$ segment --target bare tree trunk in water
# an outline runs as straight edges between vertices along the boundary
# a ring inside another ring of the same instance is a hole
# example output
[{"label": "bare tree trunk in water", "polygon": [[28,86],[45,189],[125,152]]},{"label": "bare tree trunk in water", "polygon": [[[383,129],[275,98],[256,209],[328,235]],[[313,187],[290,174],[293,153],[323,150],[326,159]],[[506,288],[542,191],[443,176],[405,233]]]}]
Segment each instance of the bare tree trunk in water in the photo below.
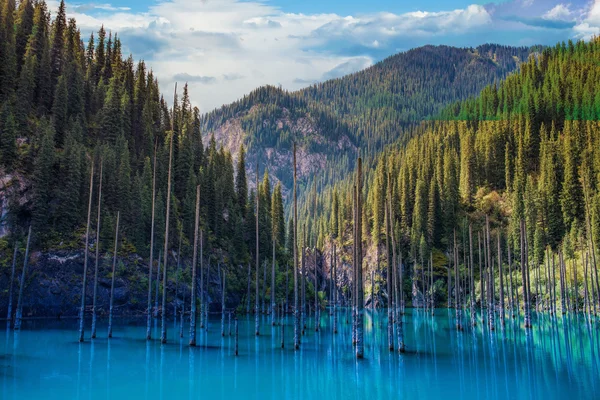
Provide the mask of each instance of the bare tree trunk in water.
[{"label": "bare tree trunk in water", "polygon": [[356,244],[358,239],[357,228],[357,189],[356,184],[353,187],[353,274],[352,287],[353,285],[352,298],[352,344],[355,345],[357,341],[356,332],[357,322],[357,296],[358,298],[357,289],[357,270],[358,272],[357,248]]},{"label": "bare tree trunk in water", "polygon": [[155,144],[154,157],[152,191],[151,227],[150,249],[149,264],[149,269],[147,309],[147,316],[146,339],[149,340],[151,339],[151,330],[152,308],[151,302],[152,298],[152,273],[154,261],[153,257],[154,245],[155,212],[156,184],[157,154],[157,148]]},{"label": "bare tree trunk in water", "polygon": [[20,330],[21,326],[22,317],[23,299],[23,293],[25,282],[26,273],[28,265],[29,253],[31,238],[31,225],[29,226],[28,235],[26,249],[21,277],[18,296],[17,301],[17,306],[15,320],[14,330]]},{"label": "bare tree trunk in water", "polygon": [[329,276],[329,298],[330,316],[334,315],[333,314],[333,297],[334,295],[333,290],[334,286],[333,281],[333,249],[334,243],[332,239],[331,241],[331,251],[330,255]]},{"label": "bare tree trunk in water", "polygon": [[247,287],[246,306],[246,314],[250,314],[250,303],[251,283],[251,267],[250,262],[248,262],[248,266],[247,283]]},{"label": "bare tree trunk in water", "polygon": [[108,334],[108,338],[112,338],[112,331],[113,309],[114,288],[115,276],[116,264],[118,245],[118,237],[120,217],[120,211],[117,214],[117,219],[115,233],[115,239],[113,259],[112,267],[111,288],[110,294],[109,309]]},{"label": "bare tree trunk in water", "polygon": [[221,336],[224,337],[225,335],[225,300],[226,282],[226,278],[225,269],[223,269],[222,272],[222,293],[221,306],[222,310],[221,327]]},{"label": "bare tree trunk in water", "polygon": [[357,188],[357,240],[355,244],[357,255],[357,285],[358,289],[357,304],[357,333],[356,358],[364,358],[363,324],[363,311],[364,301],[363,284],[362,261],[362,160],[359,156],[358,161]]},{"label": "bare tree trunk in water", "polygon": [[[166,299],[167,277],[169,242],[169,234],[170,212],[172,169],[173,143],[174,126],[175,110],[173,110],[173,115],[171,123],[172,127],[170,140],[169,161],[168,171],[166,212],[165,233],[165,238],[163,256],[163,288],[162,301],[161,324],[161,343],[164,344],[167,342],[166,309]],[[176,97],[177,84],[176,83],[174,97]]]},{"label": "bare tree trunk in water", "polygon": [[458,249],[456,239],[456,231],[454,231],[454,251],[453,249],[454,257],[455,281],[455,300],[456,322],[456,326],[457,330],[461,331],[463,330],[462,323],[462,312],[460,298],[460,289],[459,268]]},{"label": "bare tree trunk in water", "polygon": [[235,356],[238,356],[239,334],[238,319],[236,315],[235,320],[235,335],[234,348]]},{"label": "bare tree trunk in water", "polygon": [[96,310],[97,300],[97,284],[98,278],[99,260],[100,256],[99,252],[100,246],[100,239],[101,217],[101,203],[103,171],[103,164],[101,160],[99,182],[98,205],[96,235],[95,267],[94,278],[93,295],[92,318],[91,338],[96,338],[97,308]]},{"label": "bare tree trunk in water", "polygon": [[501,236],[500,229],[498,229],[498,265],[499,273],[500,295],[500,317],[501,325],[504,326],[505,324],[504,297],[504,286],[503,273],[501,245]]},{"label": "bare tree trunk in water", "polygon": [[193,347],[196,346],[196,323],[197,301],[196,287],[197,283],[197,248],[198,244],[199,222],[200,191],[200,185],[197,185],[196,190],[195,220],[194,231],[193,257],[192,262],[191,302],[190,317],[189,345]]},{"label": "bare tree trunk in water", "polygon": [[153,313],[153,317],[156,318],[158,317],[159,309],[159,294],[161,275],[162,250],[159,250],[159,254],[157,262],[157,273],[155,281],[155,304]]},{"label": "bare tree trunk in water", "polygon": [[260,196],[259,189],[259,165],[257,161],[256,176],[256,222],[255,220],[256,228],[256,259],[255,263],[256,271],[255,281],[256,279],[255,294],[255,334],[257,337],[260,333],[259,315],[260,311],[259,306],[259,270],[260,266],[259,259],[259,200]]},{"label": "bare tree trunk in water", "polygon": [[91,213],[93,193],[93,187],[94,165],[93,161],[92,161],[90,177],[88,207],[85,241],[84,258],[84,264],[83,279],[81,295],[81,304],[79,312],[79,342],[84,342],[84,326],[85,306],[86,294],[87,276],[87,272],[89,253],[89,233],[91,222]]},{"label": "bare tree trunk in water", "polygon": [[494,276],[493,261],[491,249],[491,234],[489,224],[489,217],[487,214],[485,219],[486,227],[486,239],[485,244],[487,252],[487,257],[488,263],[487,267],[488,275],[488,325],[490,330],[495,330],[495,321],[494,292]]},{"label": "bare tree trunk in water", "polygon": [[270,304],[271,314],[271,326],[275,326],[276,322],[275,317],[276,319],[275,312],[276,308],[275,295],[275,274],[276,252],[276,242],[275,235],[273,232],[272,249],[272,259],[271,282]]},{"label": "bare tree trunk in water", "polygon": [[204,230],[200,229],[200,252],[199,256],[200,270],[200,294],[199,298],[200,306],[198,312],[200,316],[200,328],[203,329],[204,327],[204,302],[205,298],[204,297],[205,292],[204,291],[204,275],[203,260],[204,262],[203,253],[203,231]]},{"label": "bare tree trunk in water", "polygon": [[179,290],[178,292],[179,282],[179,278],[181,267],[181,251],[182,233],[182,229],[180,225],[179,238],[179,243],[177,255],[176,268],[176,289],[174,303],[174,317],[175,323],[177,320],[177,315],[178,305],[177,305]]},{"label": "bare tree trunk in water", "polygon": [[[402,252],[399,253],[399,265],[395,265],[397,261],[396,254],[395,225],[394,226],[395,219],[393,211],[390,192],[387,201],[387,206],[392,248],[392,258],[391,262],[392,268],[392,275],[394,295],[391,297],[396,300],[391,302],[394,309],[392,316],[396,328],[397,344],[398,353],[404,353],[405,349],[403,327],[403,301],[404,297],[403,288],[403,279]],[[391,181],[388,174],[388,182],[392,182]]]},{"label": "bare tree trunk in water", "polygon": [[209,290],[210,279],[211,261],[209,256],[207,267],[205,283],[203,290],[205,294],[206,300],[205,304],[203,306],[203,316],[202,316],[204,321],[202,325],[207,333],[209,328],[208,317],[209,309],[210,305],[209,296],[210,295]]},{"label": "bare tree trunk in water", "polygon": [[523,290],[524,305],[525,319],[524,324],[525,328],[531,328],[529,305],[529,295],[527,285],[527,280],[528,282],[526,263],[527,253],[525,243],[525,238],[524,223],[521,219],[520,223],[521,263],[522,282]]},{"label": "bare tree trunk in water", "polygon": [[472,228],[472,224],[469,224],[469,248],[470,270],[470,289],[469,287],[470,295],[470,302],[471,324],[473,327],[477,325],[476,320],[476,300],[474,280],[474,258],[473,251]]},{"label": "bare tree trunk in water", "polygon": [[298,266],[297,243],[297,182],[296,159],[296,144],[294,141],[293,148],[293,258],[294,280],[294,348],[298,350],[300,345],[299,336],[299,310],[298,287]]},{"label": "bare tree trunk in water", "polygon": [[17,255],[18,251],[18,242],[15,242],[14,251],[12,261],[11,272],[11,276],[9,286],[9,296],[7,314],[7,328],[9,330],[12,319],[12,312],[13,292],[13,288],[15,272]]},{"label": "bare tree trunk in water", "polygon": [[513,320],[515,317],[515,303],[513,287],[513,278],[512,261],[512,257],[510,243],[510,239],[509,241],[507,237],[507,241],[508,263],[509,274],[510,292],[510,307],[511,313]]},{"label": "bare tree trunk in water", "polygon": [[332,284],[333,294],[333,334],[337,334],[338,330],[337,325],[338,327],[338,322],[337,305],[338,301],[337,278],[337,262],[336,245],[334,241],[333,246],[333,280]]},{"label": "bare tree trunk in water", "polygon": [[303,234],[302,257],[302,297],[301,302],[302,300],[301,311],[301,321],[302,335],[306,334],[305,333],[306,327],[306,250],[307,242],[306,225],[304,222],[303,229]]},{"label": "bare tree trunk in water", "polygon": [[387,325],[388,347],[390,351],[394,351],[394,344],[393,331],[394,325],[393,310],[392,279],[392,266],[393,262],[390,256],[390,229],[388,208],[389,186],[389,175],[388,177],[388,190],[386,194],[386,204],[384,214],[385,221],[386,241],[387,276],[386,278],[387,302],[387,319],[388,327]]},{"label": "bare tree trunk in water", "polygon": [[[478,262],[479,266],[480,284],[480,308],[483,310],[485,307],[485,284],[484,279],[485,279],[483,271],[482,260],[481,234],[479,231],[477,235],[478,241]],[[483,319],[483,312],[482,317]]]},{"label": "bare tree trunk in water", "polygon": [[526,225],[526,221],[523,221],[524,226],[523,228],[523,232],[525,248],[525,259],[527,283],[527,290],[528,296],[527,294],[528,304],[528,315],[529,313],[528,319],[530,327],[532,326],[531,321],[531,286],[530,277],[529,256],[528,258],[529,252],[529,248],[528,239],[526,233],[527,232]]},{"label": "bare tree trunk in water", "polygon": [[316,183],[314,183],[313,212],[313,224],[315,225],[314,234],[314,277],[315,285],[314,289],[315,293],[315,331],[318,332],[320,328],[320,306],[318,296],[318,276],[317,253],[317,249],[318,233],[316,227],[317,200],[316,187]]},{"label": "bare tree trunk in water", "polygon": [[434,286],[433,269],[433,256],[431,252],[430,254],[430,263],[429,277],[430,283],[429,287],[430,297],[430,306],[432,317],[435,313],[435,306],[434,289],[433,284]]}]

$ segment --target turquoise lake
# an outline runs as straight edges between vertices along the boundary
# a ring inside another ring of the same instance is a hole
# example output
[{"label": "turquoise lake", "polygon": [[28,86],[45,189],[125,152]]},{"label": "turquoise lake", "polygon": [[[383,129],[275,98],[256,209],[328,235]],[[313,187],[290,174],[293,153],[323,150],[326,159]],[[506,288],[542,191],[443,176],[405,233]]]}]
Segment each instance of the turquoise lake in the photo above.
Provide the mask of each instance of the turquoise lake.
[{"label": "turquoise lake", "polygon": [[365,313],[365,359],[356,361],[350,335],[351,325],[346,323],[346,311],[340,311],[339,334],[332,334],[332,317],[323,311],[320,332],[314,332],[314,318],[307,318],[308,326],[299,351],[293,351],[293,320],[290,315],[285,322],[285,348],[281,349],[281,328],[269,326],[270,316],[262,316],[261,336],[254,336],[254,316],[241,316],[239,322],[239,357],[234,357],[234,336],[222,337],[220,315],[211,317],[208,332],[199,329],[199,347],[191,348],[187,345],[188,327],[186,323],[183,340],[179,338],[179,328],[172,320],[168,326],[168,344],[160,345],[160,326],[155,326],[152,341],[145,341],[145,319],[117,320],[112,339],[106,339],[106,321],[100,321],[97,340],[89,340],[89,321],[84,343],[77,343],[77,320],[54,321],[50,320],[24,321],[21,333],[3,329],[0,333],[0,399],[211,399],[451,399],[600,399],[600,324],[587,324],[584,317],[533,315],[534,328],[526,333],[521,320],[507,319],[505,329],[488,330],[480,321],[477,327],[456,332],[453,310],[438,309],[433,317],[420,310],[408,309],[404,319],[406,354],[398,354],[387,349],[386,310]]}]

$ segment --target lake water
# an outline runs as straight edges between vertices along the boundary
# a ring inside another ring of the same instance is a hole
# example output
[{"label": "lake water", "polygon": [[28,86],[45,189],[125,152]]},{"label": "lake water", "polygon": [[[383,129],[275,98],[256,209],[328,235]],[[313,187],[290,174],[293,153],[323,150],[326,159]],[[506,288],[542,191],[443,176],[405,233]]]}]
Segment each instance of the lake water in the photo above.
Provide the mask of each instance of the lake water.
[{"label": "lake water", "polygon": [[[85,343],[77,343],[77,321],[24,321],[22,332],[0,330],[0,399],[269,399],[450,399],[598,399],[600,395],[600,324],[589,326],[583,317],[564,317],[534,316],[534,329],[526,333],[521,320],[507,320],[505,330],[498,328],[491,332],[480,322],[475,329],[468,327],[462,332],[456,332],[453,311],[437,309],[435,317],[410,308],[404,318],[406,353],[400,355],[387,349],[386,311],[367,312],[365,327],[365,360],[355,360],[350,331],[352,326],[346,323],[345,311],[340,311],[339,334],[332,334],[330,315],[322,313],[321,332],[315,333],[311,317],[299,351],[293,351],[293,320],[290,315],[285,324],[285,348],[281,349],[280,327],[271,328],[268,316],[262,317],[261,336],[254,337],[254,316],[241,316],[239,323],[239,357],[234,357],[234,337],[220,335],[220,316],[211,319],[207,333],[199,329],[199,347],[187,347],[187,324],[183,340],[173,322],[169,322],[168,343],[162,346],[158,340],[145,341],[145,320],[117,320],[112,339],[106,339],[106,321],[100,321],[97,340],[89,340],[89,322]],[[153,337],[158,338],[161,330],[154,328]]]}]

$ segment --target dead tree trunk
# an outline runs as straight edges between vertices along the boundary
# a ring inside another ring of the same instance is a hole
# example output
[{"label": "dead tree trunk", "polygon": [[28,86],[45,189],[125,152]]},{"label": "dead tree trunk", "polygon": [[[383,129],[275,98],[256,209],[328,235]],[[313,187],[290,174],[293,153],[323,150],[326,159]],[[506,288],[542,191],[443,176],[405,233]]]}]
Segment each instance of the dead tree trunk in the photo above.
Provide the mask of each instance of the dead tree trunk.
[{"label": "dead tree trunk", "polygon": [[113,258],[112,269],[111,286],[109,306],[108,336],[108,338],[112,338],[112,332],[113,310],[114,288],[117,255],[118,245],[118,239],[120,216],[120,211],[117,214],[117,219],[115,233],[115,240]]},{"label": "dead tree trunk", "polygon": [[498,229],[498,265],[499,273],[500,295],[500,317],[501,325],[504,326],[505,324],[504,299],[504,286],[503,273],[501,245],[501,236],[500,229]]},{"label": "dead tree trunk", "polygon": [[300,345],[299,336],[299,326],[300,322],[299,317],[298,281],[298,266],[297,243],[297,190],[296,152],[296,144],[294,141],[293,148],[293,248],[294,282],[294,348],[298,350]]},{"label": "dead tree trunk", "polygon": [[198,244],[199,222],[200,192],[200,185],[197,185],[196,190],[195,220],[194,229],[194,239],[193,252],[192,267],[191,297],[190,320],[189,345],[193,347],[196,346],[196,323],[197,301],[196,284],[197,286],[197,248]]},{"label": "dead tree trunk", "polygon": [[362,160],[359,156],[358,163],[357,186],[357,240],[355,244],[357,256],[357,314],[357,333],[356,358],[364,358],[363,326],[363,311],[364,301],[363,284],[362,261],[362,180]]},{"label": "dead tree trunk", "polygon": [[93,298],[92,315],[92,319],[91,338],[96,338],[97,310],[97,293],[98,273],[100,258],[100,239],[101,217],[101,200],[102,190],[103,168],[103,164],[101,160],[100,168],[99,185],[97,218],[96,235],[95,269],[94,275]]},{"label": "dead tree trunk", "polygon": [[260,333],[259,314],[260,313],[259,306],[259,269],[260,265],[259,260],[259,200],[260,196],[259,183],[259,165],[257,161],[256,176],[256,218],[255,222],[256,226],[256,259],[255,263],[256,271],[255,281],[256,279],[255,294],[255,334],[257,337]]},{"label": "dead tree trunk", "polygon": [[13,257],[12,259],[11,274],[9,285],[9,289],[8,293],[9,297],[8,301],[7,318],[7,329],[9,328],[12,320],[12,313],[13,291],[13,287],[15,274],[16,262],[18,250],[18,242],[15,242]]},{"label": "dead tree trunk", "polygon": [[29,226],[28,235],[26,249],[21,276],[18,296],[17,301],[17,306],[15,320],[14,330],[20,330],[21,326],[22,317],[23,301],[23,294],[25,282],[26,273],[28,265],[29,253],[31,238],[31,225]]},{"label": "dead tree trunk", "polygon": [[147,313],[146,339],[151,340],[152,299],[152,273],[154,261],[153,257],[154,245],[155,212],[156,186],[157,153],[157,149],[155,145],[154,156],[152,191],[152,198],[151,221],[150,253],[149,259],[148,284]]},{"label": "dead tree trunk", "polygon": [[89,253],[89,233],[91,221],[91,213],[93,193],[93,187],[94,165],[92,161],[90,177],[88,207],[87,218],[86,233],[85,238],[84,261],[83,282],[82,286],[81,299],[81,304],[79,312],[79,342],[83,342],[84,338],[84,322],[86,298],[87,272],[88,261]]},{"label": "dead tree trunk", "polygon": [[[163,289],[162,300],[161,323],[161,343],[164,344],[167,342],[166,308],[167,271],[168,267],[169,236],[170,214],[171,189],[172,173],[173,144],[174,122],[175,114],[173,111],[173,117],[171,122],[172,126],[169,149],[169,164],[168,169],[166,210],[165,233],[165,237],[163,253]],[[175,86],[175,98],[176,96],[177,83]]]}]

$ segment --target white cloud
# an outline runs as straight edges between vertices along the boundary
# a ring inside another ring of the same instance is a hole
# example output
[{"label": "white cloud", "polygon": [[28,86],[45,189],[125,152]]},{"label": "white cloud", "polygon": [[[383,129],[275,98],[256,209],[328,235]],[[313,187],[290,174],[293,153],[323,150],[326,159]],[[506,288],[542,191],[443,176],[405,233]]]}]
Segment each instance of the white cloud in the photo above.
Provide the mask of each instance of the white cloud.
[{"label": "white cloud", "polygon": [[589,10],[586,14],[584,19],[580,23],[574,27],[574,31],[577,33],[577,37],[582,38],[588,40],[594,36],[600,35],[600,0],[596,0],[592,5],[591,3]]},{"label": "white cloud", "polygon": [[[95,31],[103,24],[107,30],[117,31],[121,38],[124,52],[131,51],[135,58],[144,58],[155,73],[164,91],[169,92],[175,81],[188,81],[192,101],[204,112],[237,99],[262,84],[281,84],[284,88],[293,90],[317,81],[353,72],[371,65],[376,60],[398,51],[430,43],[470,46],[488,42],[502,42],[508,44],[511,40],[506,27],[514,28],[514,23],[499,22],[494,13],[502,15],[512,11],[508,8],[473,5],[461,9],[431,12],[420,11],[401,14],[380,13],[346,16],[335,14],[314,14],[288,13],[263,0],[214,0],[208,1],[186,0],[160,0],[140,12],[108,4],[73,6],[66,7],[69,16],[75,17],[84,34]],[[562,18],[575,7],[554,4],[542,6],[540,2],[530,2],[528,10],[537,10],[539,18],[545,11],[547,18]],[[47,3],[54,14],[59,2],[52,0]],[[519,37],[512,42],[526,39],[537,42],[535,38]],[[528,0],[513,0],[523,6]]]},{"label": "white cloud", "polygon": [[573,19],[573,14],[570,9],[570,5],[566,4],[558,4],[553,8],[546,12],[542,17],[543,19],[561,21],[569,21]]}]

